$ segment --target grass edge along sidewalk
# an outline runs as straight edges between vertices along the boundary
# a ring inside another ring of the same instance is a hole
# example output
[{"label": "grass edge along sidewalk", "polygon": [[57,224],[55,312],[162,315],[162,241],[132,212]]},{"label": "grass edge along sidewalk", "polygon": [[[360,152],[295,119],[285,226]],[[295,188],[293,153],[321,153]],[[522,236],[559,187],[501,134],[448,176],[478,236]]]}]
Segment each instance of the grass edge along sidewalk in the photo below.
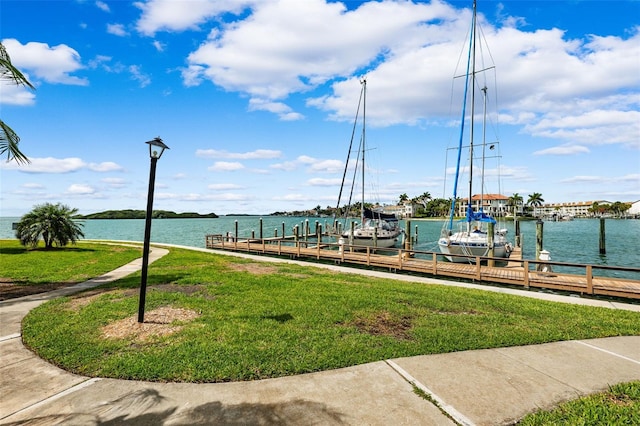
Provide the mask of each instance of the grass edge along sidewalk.
[{"label": "grass edge along sidewalk", "polygon": [[554,303],[490,292],[437,285],[428,285],[371,277],[356,273],[341,273],[287,263],[257,262],[247,259],[173,248],[171,253],[153,264],[150,271],[147,307],[151,320],[141,325],[133,322],[138,300],[139,273],[91,291],[53,301],[34,310],[25,318],[23,336],[25,343],[45,359],[70,371],[85,375],[156,381],[219,382],[268,378],[332,369],[399,357],[622,335],[640,335],[640,313]]}]

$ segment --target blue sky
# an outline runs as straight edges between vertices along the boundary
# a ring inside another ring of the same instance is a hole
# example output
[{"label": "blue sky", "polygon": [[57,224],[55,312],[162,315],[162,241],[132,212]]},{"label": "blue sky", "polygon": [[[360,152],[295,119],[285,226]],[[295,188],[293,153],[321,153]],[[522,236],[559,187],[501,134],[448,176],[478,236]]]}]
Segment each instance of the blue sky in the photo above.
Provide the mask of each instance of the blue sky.
[{"label": "blue sky", "polygon": [[[145,209],[149,174],[147,141],[159,135],[170,148],[158,162],[154,208],[180,212],[264,214],[336,204],[363,75],[367,77],[368,200],[391,205],[404,193],[412,197],[428,192],[434,197],[451,197],[451,148],[455,143],[460,112],[454,76],[461,74],[459,63],[470,23],[471,1],[434,2],[328,2],[324,0],[194,1],[3,1],[0,5],[0,36],[12,60],[38,89],[32,91],[2,83],[0,87],[1,116],[21,137],[20,149],[32,160],[30,165],[0,162],[1,216],[20,216],[42,202],[62,203],[88,213],[111,209]],[[488,81],[498,94],[489,102],[497,108],[489,127],[499,130],[500,162],[486,171],[488,177],[499,173],[503,185],[487,191],[507,195],[541,193],[546,202],[601,200],[630,201],[640,200],[640,1],[496,1],[478,1],[482,30],[495,66]]]}]

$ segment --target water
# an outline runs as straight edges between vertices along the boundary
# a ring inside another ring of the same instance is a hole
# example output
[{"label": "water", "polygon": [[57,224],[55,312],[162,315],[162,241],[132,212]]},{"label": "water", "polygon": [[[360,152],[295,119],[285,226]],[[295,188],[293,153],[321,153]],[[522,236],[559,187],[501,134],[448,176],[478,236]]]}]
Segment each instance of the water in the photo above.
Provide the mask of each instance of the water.
[{"label": "water", "polygon": [[[552,261],[598,265],[640,267],[640,220],[628,220],[606,219],[606,255],[599,254],[599,231],[600,221],[596,219],[578,219],[567,222],[544,222],[544,249],[550,252]],[[258,237],[260,217],[248,216],[224,216],[213,219],[154,219],[152,223],[151,242],[175,244],[201,248],[205,247],[205,235],[233,233],[237,222],[239,236],[244,237],[250,236],[253,230]],[[140,219],[130,220],[85,220],[83,230],[86,239],[98,239],[143,241],[145,221]],[[303,225],[307,219],[313,231],[316,220],[324,227],[332,221],[328,218],[276,217],[266,216],[263,219],[263,236],[268,237],[273,236],[275,228],[281,236],[283,222],[287,235],[292,235],[293,225]],[[418,229],[418,239],[417,250],[437,251],[437,240],[444,222],[437,220],[412,220],[411,225],[411,234],[415,235],[416,225]],[[520,227],[523,243],[523,259],[535,259],[536,225],[535,221],[522,221]],[[20,218],[0,217],[0,239],[14,239],[15,234],[11,226],[12,222],[17,222]],[[510,241],[514,240],[514,222],[507,222],[506,227],[509,231]],[[401,226],[406,226],[401,220]]]}]

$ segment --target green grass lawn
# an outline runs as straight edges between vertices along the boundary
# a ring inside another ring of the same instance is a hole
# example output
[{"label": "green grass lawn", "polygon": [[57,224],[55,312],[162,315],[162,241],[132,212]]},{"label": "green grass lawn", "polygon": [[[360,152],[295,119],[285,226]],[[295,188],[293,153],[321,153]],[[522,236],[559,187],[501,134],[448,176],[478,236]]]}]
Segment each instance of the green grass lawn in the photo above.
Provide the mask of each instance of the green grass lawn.
[{"label": "green grass lawn", "polygon": [[158,381],[218,382],[269,378],[343,367],[397,357],[578,339],[640,334],[640,313],[555,303],[484,291],[373,278],[357,274],[337,273],[310,266],[252,261],[223,255],[171,248],[171,253],[150,265],[145,324],[136,323],[140,274],[135,274],[99,289],[49,302],[32,311],[23,321],[23,341],[44,359],[82,375]]},{"label": "green grass lawn", "polygon": [[529,414],[518,423],[519,426],[582,425],[622,426],[627,425],[640,425],[640,380],[635,382],[618,384],[610,387],[609,391],[592,395],[562,404],[556,409]]},{"label": "green grass lawn", "polygon": [[83,242],[74,245],[46,250],[41,246],[34,249],[22,247],[18,240],[0,240],[0,279],[2,286],[0,293],[0,297],[10,295],[14,297],[48,290],[54,288],[79,283],[98,276],[117,268],[141,256],[141,247],[120,246]]}]

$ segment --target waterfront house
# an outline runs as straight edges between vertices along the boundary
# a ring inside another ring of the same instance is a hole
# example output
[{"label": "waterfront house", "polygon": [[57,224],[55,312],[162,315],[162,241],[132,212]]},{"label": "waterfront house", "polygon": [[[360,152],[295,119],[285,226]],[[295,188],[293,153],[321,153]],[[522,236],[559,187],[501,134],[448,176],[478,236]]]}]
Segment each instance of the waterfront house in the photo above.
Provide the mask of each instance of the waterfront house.
[{"label": "waterfront house", "polygon": [[[508,213],[512,213],[512,208],[508,206],[509,201],[509,197],[499,194],[476,194],[471,197],[473,211],[476,212],[482,211],[494,217],[502,217],[507,215]],[[468,199],[464,197],[457,206],[457,216],[466,216],[466,214]]]}]

